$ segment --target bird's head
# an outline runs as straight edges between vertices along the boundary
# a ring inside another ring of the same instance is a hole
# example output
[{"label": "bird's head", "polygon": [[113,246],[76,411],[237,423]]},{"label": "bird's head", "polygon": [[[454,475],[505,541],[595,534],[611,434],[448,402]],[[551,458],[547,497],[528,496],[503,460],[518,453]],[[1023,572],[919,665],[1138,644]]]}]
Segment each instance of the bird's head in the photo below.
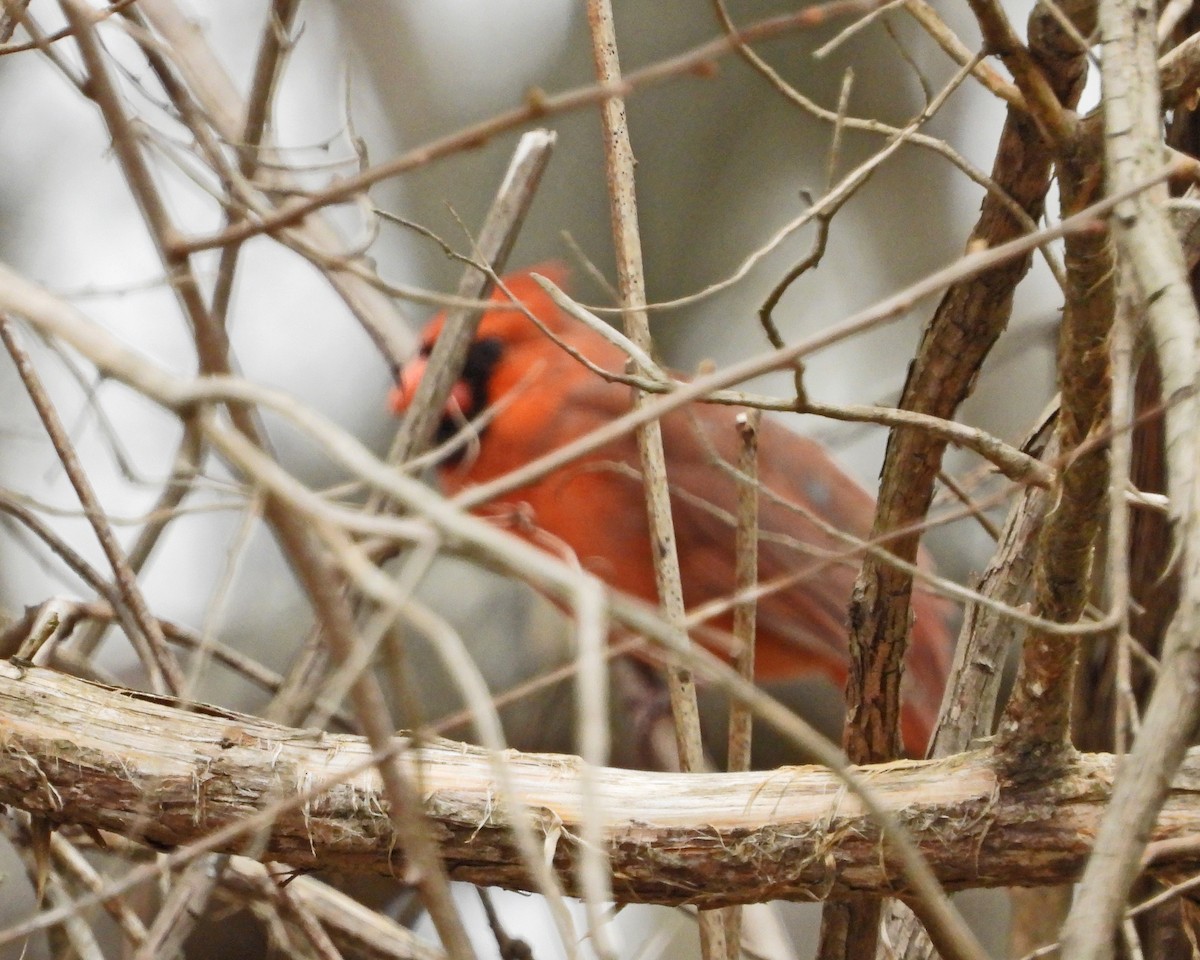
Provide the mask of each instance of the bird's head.
[{"label": "bird's head", "polygon": [[[543,340],[545,334],[538,324],[557,335],[570,320],[534,280],[532,274],[539,274],[561,288],[566,284],[569,275],[564,263],[550,261],[504,277],[503,284],[512,296],[497,287],[489,298],[495,305],[486,311],[468,348],[462,374],[451,390],[437,434],[438,443],[446,441],[466,422],[479,415],[496,399],[492,392],[493,377],[497,367],[505,358],[528,341]],[[445,312],[439,312],[427,324],[421,335],[419,353],[400,368],[389,399],[392,412],[400,416],[409,409],[428,366],[428,360],[445,324]]]}]

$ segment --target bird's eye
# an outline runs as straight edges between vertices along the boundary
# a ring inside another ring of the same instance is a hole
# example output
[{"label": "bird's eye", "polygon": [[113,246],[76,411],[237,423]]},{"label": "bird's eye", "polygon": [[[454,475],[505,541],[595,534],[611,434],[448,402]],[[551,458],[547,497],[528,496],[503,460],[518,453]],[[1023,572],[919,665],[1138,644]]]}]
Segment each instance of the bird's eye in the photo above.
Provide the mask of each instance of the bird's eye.
[{"label": "bird's eye", "polygon": [[433,347],[433,342],[427,342],[420,345],[419,356],[426,359],[431,355]]}]

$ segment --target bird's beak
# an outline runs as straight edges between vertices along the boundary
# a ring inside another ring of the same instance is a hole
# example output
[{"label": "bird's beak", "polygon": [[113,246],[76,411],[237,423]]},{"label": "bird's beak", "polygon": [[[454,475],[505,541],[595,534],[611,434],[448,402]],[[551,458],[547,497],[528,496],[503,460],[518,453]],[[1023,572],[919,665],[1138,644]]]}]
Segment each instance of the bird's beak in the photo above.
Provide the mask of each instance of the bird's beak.
[{"label": "bird's beak", "polygon": [[[428,365],[427,358],[418,356],[406,363],[398,372],[395,385],[389,393],[389,404],[393,413],[398,416],[404,414],[412,404],[419,386]],[[459,380],[454,385],[447,400],[443,413],[447,416],[469,417],[474,414],[471,389],[465,381]]]},{"label": "bird's beak", "polygon": [[389,395],[389,404],[393,413],[398,416],[406,412],[413,400],[418,386],[427,366],[427,361],[422,357],[416,357],[404,364],[399,370],[396,377],[396,382]]}]

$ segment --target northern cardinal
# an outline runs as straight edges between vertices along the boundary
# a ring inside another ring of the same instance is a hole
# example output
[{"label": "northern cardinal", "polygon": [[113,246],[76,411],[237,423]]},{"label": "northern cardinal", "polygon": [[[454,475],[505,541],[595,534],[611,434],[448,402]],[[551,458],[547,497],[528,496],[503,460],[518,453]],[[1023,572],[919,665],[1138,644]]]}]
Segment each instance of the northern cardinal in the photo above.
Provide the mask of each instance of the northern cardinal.
[{"label": "northern cardinal", "polygon": [[[759,576],[762,583],[793,575],[790,584],[758,600],[756,679],[775,680],[822,674],[842,686],[847,676],[847,606],[860,562],[852,548],[809,516],[860,539],[868,536],[876,507],[871,496],[843,472],[819,444],[764,418],[759,431],[760,529]],[[448,494],[495,479],[629,411],[633,388],[601,377],[552,340],[497,290],[472,342],[462,379],[455,385],[439,430],[439,440],[449,439],[469,421],[499,403],[471,443],[439,464],[439,475]],[[534,543],[572,549],[581,564],[615,588],[657,605],[658,600],[636,438],[626,435],[531,484],[508,493],[485,510],[508,509],[525,518],[525,535]],[[736,478],[715,460],[737,463],[740,440],[734,421],[740,408],[697,402],[664,415],[661,422],[685,600],[689,609],[733,594]],[[923,751],[936,716],[949,664],[950,639],[945,600],[917,590],[903,695],[902,736],[910,753]],[[621,374],[628,359],[621,349],[560,309],[526,272],[505,278],[504,285],[553,335],[599,368]],[[440,313],[424,328],[421,353],[402,368],[390,397],[393,411],[401,415],[410,404],[444,320]],[[532,269],[562,286],[566,268],[552,262]],[[711,620],[714,627],[729,630],[730,614]]]}]

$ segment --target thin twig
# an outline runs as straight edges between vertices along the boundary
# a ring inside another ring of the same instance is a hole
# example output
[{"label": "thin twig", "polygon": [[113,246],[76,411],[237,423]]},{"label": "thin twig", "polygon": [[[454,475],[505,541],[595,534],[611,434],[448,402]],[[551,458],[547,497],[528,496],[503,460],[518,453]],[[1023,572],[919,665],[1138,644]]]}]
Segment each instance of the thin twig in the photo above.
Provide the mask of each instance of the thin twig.
[{"label": "thin twig", "polygon": [[[972,62],[973,54],[943,20],[934,7],[924,0],[905,0],[904,7],[938,45],[960,66]],[[1009,104],[1020,109],[1024,109],[1024,100],[1018,87],[1003,78],[986,63],[980,63],[973,68],[973,75],[988,90]]]},{"label": "thin twig", "polygon": [[[71,842],[57,832],[50,838],[50,850],[60,874],[72,877],[85,888],[94,893],[103,890],[105,880]],[[104,899],[103,904],[104,908],[114,920],[129,944],[137,946],[144,942],[147,933],[145,925],[132,906],[121,896]]]},{"label": "thin twig", "polygon": [[141,655],[155,689],[180,694],[184,686],[184,675],[168,648],[160,626],[152,615],[101,504],[28,354],[19,343],[7,318],[0,312],[0,337],[13,360],[50,441],[78,497],[84,512],[109,563],[122,601],[120,610],[128,612],[129,639]]},{"label": "thin twig", "polygon": [[[140,573],[186,497],[190,493],[203,456],[197,433],[189,422],[184,422],[184,431],[173,459],[171,474],[164,483],[159,497],[149,512],[147,523],[139,533],[127,555],[127,561],[131,570],[136,574]],[[75,642],[77,651],[84,659],[94,652],[105,632],[108,624],[97,619],[95,623],[88,625]]]},{"label": "thin twig", "polygon": [[[756,410],[737,415],[736,423],[740,440],[737,526],[735,544],[735,588],[738,594],[747,595],[755,588],[758,578],[758,433],[762,414]],[[730,704],[727,769],[731,772],[748,771],[751,767],[753,714],[742,704],[734,701]],[[755,668],[756,602],[737,603],[733,611],[733,637],[741,645],[734,665],[741,677],[753,683]],[[741,953],[742,911],[734,906],[724,916],[728,960],[738,960]]]},{"label": "thin twig", "polygon": [[476,147],[503,133],[548,116],[600,104],[614,96],[624,96],[642,88],[694,74],[697,69],[732,50],[736,42],[756,42],[789,32],[817,28],[839,17],[863,12],[875,6],[873,0],[831,0],[802,10],[750,24],[733,38],[724,35],[684,52],[623,76],[619,82],[591,85],[552,95],[531,95],[529,103],[423,145],[283,206],[257,223],[235,225],[216,234],[179,241],[179,253],[213,249],[292,226],[319,209],[347,201],[375,184],[428,164],[443,157]]},{"label": "thin twig", "polygon": [[[602,101],[600,107],[610,215],[620,297],[626,335],[647,355],[653,351],[645,305],[645,285],[637,207],[633,157],[623,97],[616,93]],[[685,616],[680,565],[671,508],[660,422],[651,420],[640,426],[636,434],[645,492],[656,584],[661,607],[668,623],[685,639]],[[666,676],[680,765],[684,772],[703,770],[705,766],[694,678],[688,668],[669,664]],[[610,0],[588,0],[587,9],[595,71],[600,85],[613,88],[622,82],[615,28]],[[611,876],[596,877],[603,885],[588,890],[589,925],[597,952],[601,957],[615,956],[602,913],[605,894],[611,887]],[[720,913],[700,913],[701,952],[705,960],[726,960],[724,927]],[[650,398],[635,390],[633,408],[645,407]]]},{"label": "thin twig", "polygon": [[[182,119],[194,118],[192,131],[203,145],[207,140],[210,124],[227,144],[254,143],[257,111],[266,111],[270,86],[266,83],[265,70],[277,53],[270,52],[260,60],[262,73],[257,72],[250,103],[243,103],[236,87],[220,60],[196,32],[193,23],[168,0],[141,0],[136,7],[162,39],[157,52],[170,57],[170,65],[147,52],[160,75],[172,79],[177,71],[182,81],[165,84]],[[378,278],[360,259],[333,254],[344,247],[339,231],[320,213],[286,229],[278,238],[321,268],[324,276],[384,355],[395,364],[404,358],[412,343],[408,327],[399,320],[393,301],[377,288]],[[242,206],[263,214],[272,206],[249,185],[237,167],[233,169]],[[300,178],[282,169],[274,169],[265,187],[293,193],[301,189]],[[219,296],[214,302],[213,316],[224,319]],[[275,10],[284,2],[277,0]]]},{"label": "thin twig", "polygon": [[[238,148],[238,166],[243,179],[252,180],[257,172],[275,89],[282,72],[283,60],[288,48],[282,40],[291,28],[300,5],[299,0],[273,0],[268,11],[262,34],[250,89],[246,103],[245,122]],[[232,244],[221,249],[221,258],[211,300],[214,315],[224,321],[227,317],[241,245]]]},{"label": "thin twig", "polygon": [[1119,495],[1131,482],[1134,440],[1132,430],[1120,428],[1133,421],[1134,365],[1136,317],[1126,309],[1133,305],[1124,299],[1118,301],[1113,327],[1112,358],[1112,380],[1110,420],[1114,428],[1110,451],[1105,583],[1106,599],[1112,611],[1122,618],[1116,630],[1115,704],[1112,737],[1114,752],[1120,756],[1127,751],[1128,735],[1136,718],[1137,707],[1131,680],[1131,653],[1134,643],[1130,627],[1131,587],[1130,582],[1130,498]]}]

